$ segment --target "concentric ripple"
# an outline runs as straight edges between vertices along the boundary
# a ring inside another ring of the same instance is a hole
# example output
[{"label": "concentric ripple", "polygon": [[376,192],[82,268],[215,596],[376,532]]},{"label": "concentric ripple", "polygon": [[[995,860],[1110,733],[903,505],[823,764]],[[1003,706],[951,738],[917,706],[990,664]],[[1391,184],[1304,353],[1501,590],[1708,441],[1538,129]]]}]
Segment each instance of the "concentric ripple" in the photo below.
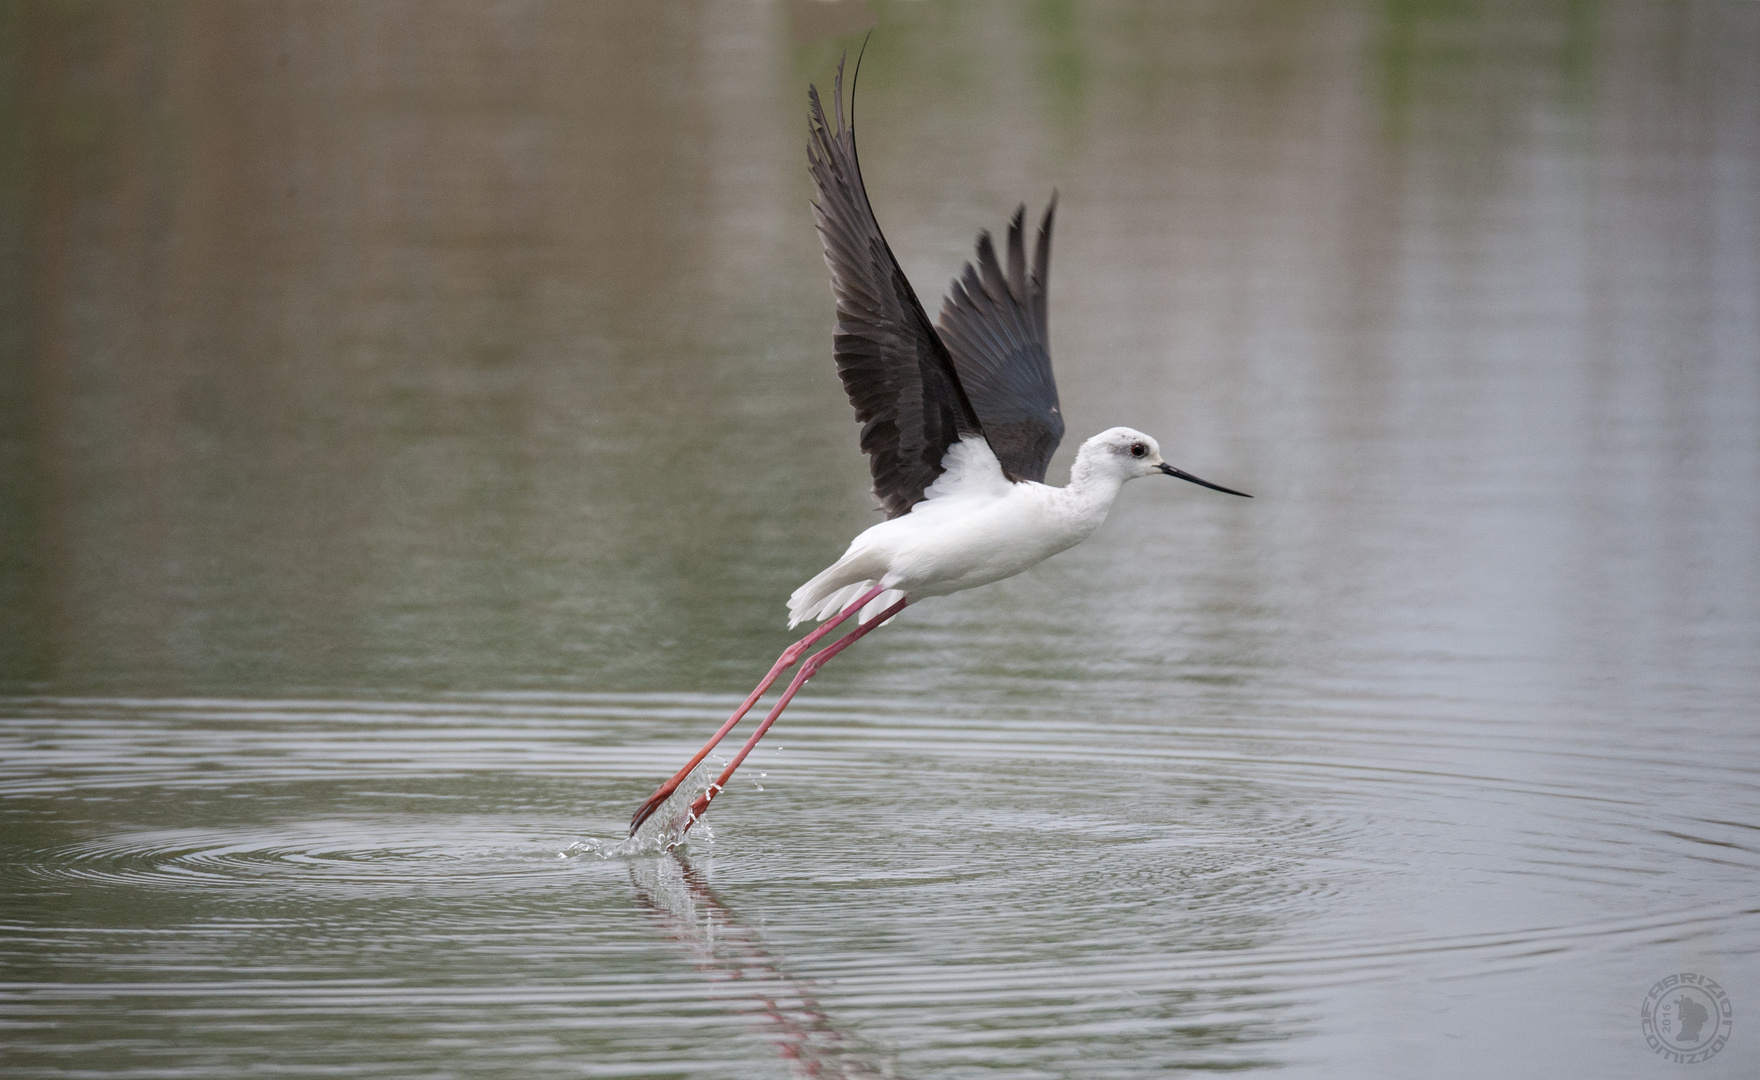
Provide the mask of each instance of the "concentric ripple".
[{"label": "concentric ripple", "polygon": [[[635,838],[624,837],[629,811],[722,717],[727,701],[676,697],[477,698],[417,703],[13,700],[0,743],[0,806],[9,817],[0,887],[10,899],[0,951],[14,970],[47,972],[0,990],[0,1015],[20,1025],[26,1054],[54,1055],[35,1029],[141,1047],[143,1069],[161,1057],[149,1018],[177,1016],[206,1046],[238,1039],[323,1069],[375,1058],[385,1025],[434,1048],[484,1024],[521,1045],[576,1045],[629,1063],[708,1053],[715,1060],[813,1062],[825,1075],[906,1075],[991,1067],[1128,1077],[1151,1061],[1193,1068],[1302,1067],[1330,1057],[1370,1014],[1419,1020],[1398,987],[1451,985],[1459,1014],[1495,1027],[1534,993],[1587,1002],[1609,984],[1641,991],[1708,942],[1724,957],[1760,950],[1760,910],[1735,883],[1760,871],[1760,831],[1727,800],[1747,782],[1734,766],[1676,763],[1663,745],[1627,750],[1459,717],[1287,712],[1174,725],[1121,708],[1081,719],[1032,703],[953,713],[915,701],[802,700],[681,844],[675,818],[719,766],[710,761]],[[1683,797],[1660,809],[1646,791],[1690,771],[1718,782],[1723,807]],[[1623,1012],[1585,1020],[1592,1037],[1618,1040]],[[403,1064],[432,1052],[404,1045],[391,1056]]]},{"label": "concentric ripple", "polygon": [[417,889],[468,892],[555,879],[554,845],[539,841],[545,823],[534,821],[523,831],[512,821],[409,818],[396,820],[316,820],[231,828],[168,829],[126,834],[49,849],[24,860],[25,872],[45,881],[88,887],[157,890],[256,888],[273,890],[338,890],[350,894]]}]

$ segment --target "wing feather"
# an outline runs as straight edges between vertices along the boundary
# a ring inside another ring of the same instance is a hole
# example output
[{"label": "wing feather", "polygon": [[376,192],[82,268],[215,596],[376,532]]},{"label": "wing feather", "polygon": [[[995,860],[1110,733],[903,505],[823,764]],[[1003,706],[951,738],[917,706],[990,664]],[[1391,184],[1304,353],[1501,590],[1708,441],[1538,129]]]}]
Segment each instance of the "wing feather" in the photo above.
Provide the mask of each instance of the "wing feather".
[{"label": "wing feather", "polygon": [[942,307],[938,327],[961,383],[1006,476],[1012,480],[1043,481],[1050,460],[1065,431],[1049,353],[1047,293],[1051,236],[1056,204],[1054,195],[1039,228],[1030,277],[1027,270],[1024,237],[1025,205],[1018,208],[1009,225],[1006,273],[988,231],[981,233],[976,246],[976,266],[969,262],[954,282]]},{"label": "wing feather", "polygon": [[963,435],[984,433],[978,415],[965,392],[953,360],[899,266],[875,219],[861,176],[852,123],[845,124],[841,64],[834,85],[835,128],[828,122],[816,87],[810,88],[809,166],[816,187],[815,216],[838,308],[833,354],[842,383],[861,424],[860,446],[869,457],[875,497],[889,518],[906,513],[942,472],[944,455]]}]

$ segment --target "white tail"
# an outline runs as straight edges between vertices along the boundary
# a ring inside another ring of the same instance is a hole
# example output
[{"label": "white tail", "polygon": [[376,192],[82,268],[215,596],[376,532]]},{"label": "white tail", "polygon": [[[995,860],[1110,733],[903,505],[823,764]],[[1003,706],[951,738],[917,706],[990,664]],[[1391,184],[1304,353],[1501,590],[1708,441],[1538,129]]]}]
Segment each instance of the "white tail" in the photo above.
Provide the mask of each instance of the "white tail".
[{"label": "white tail", "polygon": [[[863,577],[852,581],[849,574],[861,572],[851,564],[860,561],[847,555],[795,590],[789,599],[790,629],[808,620],[821,622],[836,615],[878,583],[875,579]],[[876,615],[904,597],[904,593],[898,590],[886,590],[864,607],[857,621],[863,621]]]}]

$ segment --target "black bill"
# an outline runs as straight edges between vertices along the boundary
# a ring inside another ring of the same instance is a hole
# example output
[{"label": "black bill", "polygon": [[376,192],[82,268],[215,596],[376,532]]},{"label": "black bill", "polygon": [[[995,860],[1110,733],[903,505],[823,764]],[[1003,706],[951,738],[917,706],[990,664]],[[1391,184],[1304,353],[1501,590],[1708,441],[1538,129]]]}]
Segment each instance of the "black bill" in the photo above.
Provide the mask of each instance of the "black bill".
[{"label": "black bill", "polygon": [[1215,484],[1204,480],[1164,462],[1158,467],[1162,473],[1214,490],[1251,499],[1251,495]]}]

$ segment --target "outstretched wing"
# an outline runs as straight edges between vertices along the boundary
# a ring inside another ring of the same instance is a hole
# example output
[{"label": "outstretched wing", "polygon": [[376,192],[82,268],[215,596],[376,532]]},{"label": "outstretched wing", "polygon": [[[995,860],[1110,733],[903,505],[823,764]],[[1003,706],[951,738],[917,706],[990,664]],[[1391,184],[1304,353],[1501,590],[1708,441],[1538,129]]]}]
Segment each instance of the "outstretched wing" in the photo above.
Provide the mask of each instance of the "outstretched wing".
[{"label": "outstretched wing", "polygon": [[845,125],[841,88],[842,64],[834,85],[835,129],[827,122],[816,87],[810,88],[811,122],[808,157],[817,193],[814,208],[838,310],[833,354],[841,380],[862,426],[859,445],[869,456],[875,496],[888,517],[898,517],[922,499],[924,491],[941,474],[943,455],[963,435],[984,432],[962,387],[954,363],[899,266],[876,221],[862,181],[852,125]]},{"label": "outstretched wing", "polygon": [[1031,275],[1027,275],[1023,234],[1025,206],[1018,208],[1009,227],[1007,273],[999,263],[989,232],[979,234],[976,267],[968,263],[944,302],[939,321],[940,336],[952,356],[957,375],[983,427],[987,439],[1009,480],[1042,482],[1050,460],[1065,431],[1050,359],[1047,314],[1048,263],[1056,200],[1054,195],[1039,228]]}]

